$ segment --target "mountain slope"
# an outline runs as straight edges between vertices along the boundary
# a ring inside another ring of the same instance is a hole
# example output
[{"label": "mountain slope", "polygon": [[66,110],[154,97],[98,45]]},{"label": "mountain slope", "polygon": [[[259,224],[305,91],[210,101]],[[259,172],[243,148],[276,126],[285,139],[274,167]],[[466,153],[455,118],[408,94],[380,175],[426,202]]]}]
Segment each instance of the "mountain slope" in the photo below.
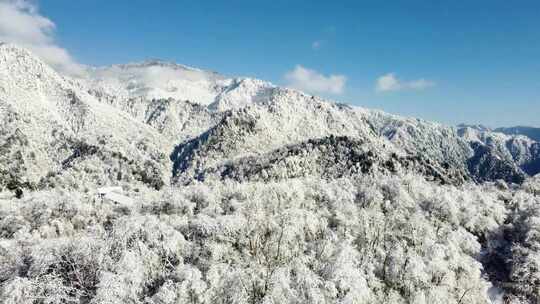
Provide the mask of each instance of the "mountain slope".
[{"label": "mountain slope", "polygon": [[204,105],[209,104],[214,100],[215,96],[221,92],[222,88],[232,81],[216,73],[208,72],[172,63],[156,60],[144,61],[146,62],[128,64],[97,68],[89,68],[87,80],[89,81],[92,88],[99,88],[101,93],[121,99],[127,99],[137,97],[141,97],[144,99],[166,99],[171,98],[181,100],[190,100]]},{"label": "mountain slope", "polygon": [[[11,170],[4,171],[4,185],[14,178],[19,182],[35,186],[44,178],[49,175],[65,174],[71,168],[61,165],[70,157],[72,162],[82,160],[87,156],[94,156],[98,150],[108,155],[113,153],[121,155],[133,162],[144,163],[151,162],[154,170],[163,173],[168,171],[166,162],[158,161],[158,155],[170,145],[158,132],[134,120],[123,112],[101,102],[81,89],[81,85],[71,79],[61,76],[27,51],[4,43],[0,48],[0,116],[2,123],[2,149],[8,151],[5,155],[17,155],[18,166],[22,172]],[[117,166],[113,157],[93,160],[106,170],[112,170]],[[13,165],[11,157],[2,158],[3,168]],[[87,151],[79,151],[81,146],[96,147]],[[12,176],[15,171],[16,177],[5,177],[6,173]],[[85,173],[77,172],[75,176],[80,177]],[[169,176],[163,176],[165,183]],[[148,147],[149,151],[141,151]]]},{"label": "mountain slope", "polygon": [[[228,78],[215,73],[157,61],[90,69],[86,78],[74,79],[60,75],[28,52],[6,43],[0,47],[0,117],[4,123],[1,135],[4,143],[0,147],[4,152],[0,160],[4,166],[1,185],[16,184],[20,187],[49,187],[56,184],[81,185],[90,181],[95,184],[126,183],[137,181],[156,187],[169,183],[169,179],[188,181],[234,164],[243,168],[254,159],[261,165],[284,151],[302,149],[303,163],[315,167],[309,169],[310,174],[333,176],[326,171],[339,165],[324,155],[319,156],[304,145],[311,140],[323,140],[333,137],[346,137],[348,146],[360,142],[383,164],[395,155],[399,159],[423,159],[412,170],[416,172],[439,172],[437,176],[447,176],[443,180],[459,182],[472,179],[479,182],[500,179],[510,182],[522,182],[527,173],[534,173],[537,167],[537,146],[517,137],[508,156],[496,145],[483,150],[471,144],[471,140],[453,128],[428,122],[331,102],[293,90],[277,87],[263,81],[246,78]],[[274,171],[292,170],[273,163]],[[343,159],[342,152],[353,153],[347,148],[336,154],[338,159]],[[325,164],[318,168],[319,161]]]},{"label": "mountain slope", "polygon": [[540,128],[529,127],[523,126],[518,126],[514,127],[497,128],[492,131],[497,132],[503,133],[509,135],[522,135],[530,138],[536,141],[540,141]]},{"label": "mountain slope", "polygon": [[114,105],[122,107],[127,100],[136,99],[149,101],[155,99],[172,99],[207,106],[211,109],[221,111],[235,108],[239,108],[263,98],[274,86],[267,82],[255,79],[245,78],[231,78],[215,73],[192,68],[169,62],[155,60],[129,64],[87,69],[87,75],[82,79],[87,84],[89,93]]},{"label": "mountain slope", "polygon": [[[529,175],[532,176],[540,172],[540,143],[525,136],[521,135],[508,135],[485,128],[479,128],[472,126],[460,126],[459,133],[462,138],[469,142],[475,151],[475,158],[481,159],[484,155],[491,154],[491,158],[501,166],[507,167],[507,170],[520,171],[523,176]],[[505,170],[499,170],[500,173]],[[510,168],[512,165],[514,169]]]},{"label": "mountain slope", "polygon": [[[360,139],[354,139],[346,136],[339,137],[331,136],[284,146],[265,154],[242,157],[219,164],[213,167],[199,167],[193,172],[193,176],[186,176],[186,167],[177,168],[184,171],[176,178],[181,182],[188,184],[193,181],[226,180],[230,179],[241,182],[264,181],[280,181],[294,178],[307,177],[316,177],[330,180],[343,177],[353,177],[361,175],[400,175],[412,172],[421,174],[428,180],[432,180],[445,184],[461,184],[469,178],[466,171],[459,171],[454,168],[444,167],[419,155],[399,156],[395,153],[383,154],[374,150],[372,145]],[[180,165],[185,166],[185,161]]]}]

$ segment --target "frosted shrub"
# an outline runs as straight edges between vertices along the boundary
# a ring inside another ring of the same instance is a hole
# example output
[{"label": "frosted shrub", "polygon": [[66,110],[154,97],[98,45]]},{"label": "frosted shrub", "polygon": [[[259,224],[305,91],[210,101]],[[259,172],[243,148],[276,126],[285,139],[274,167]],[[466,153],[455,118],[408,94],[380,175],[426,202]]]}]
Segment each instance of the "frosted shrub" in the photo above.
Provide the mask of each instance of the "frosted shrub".
[{"label": "frosted shrub", "polygon": [[72,240],[62,238],[48,241],[38,240],[33,244],[21,244],[22,250],[18,252],[19,256],[14,260],[15,266],[8,270],[8,274],[12,279],[7,281],[2,290],[3,295],[15,301],[25,299],[20,296],[25,294],[36,299],[43,299],[45,303],[63,303],[70,300],[81,299],[89,299],[93,297],[98,279],[100,268],[107,265],[106,257],[102,241],[95,239],[81,238]]},{"label": "frosted shrub", "polygon": [[[213,183],[155,191],[142,188],[129,194],[138,199],[138,204],[123,209],[95,199],[92,194],[76,195],[54,191],[34,193],[15,203],[0,205],[0,270],[1,298],[7,303],[29,303],[38,298],[51,302],[108,303],[432,303],[488,303],[487,290],[492,286],[488,280],[496,275],[503,275],[516,285],[501,289],[504,298],[527,302],[536,297],[538,276],[538,199],[529,192],[518,190],[500,190],[490,186],[465,185],[460,187],[436,185],[414,175],[396,176],[373,175],[361,178],[332,180],[304,179],[289,180],[285,183]],[[505,236],[516,240],[513,246],[500,242]],[[510,269],[507,273],[494,274],[501,267]],[[499,260],[512,264],[501,266]]]}]

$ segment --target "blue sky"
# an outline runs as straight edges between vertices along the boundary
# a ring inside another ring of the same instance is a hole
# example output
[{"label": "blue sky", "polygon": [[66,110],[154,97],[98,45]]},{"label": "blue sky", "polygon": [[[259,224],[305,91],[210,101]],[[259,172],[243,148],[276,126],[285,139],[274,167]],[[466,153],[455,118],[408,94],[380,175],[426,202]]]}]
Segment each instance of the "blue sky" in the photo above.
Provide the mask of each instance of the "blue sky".
[{"label": "blue sky", "polygon": [[103,65],[159,58],[231,75],[258,77],[282,85],[295,86],[332,99],[370,108],[377,108],[393,113],[424,118],[448,124],[467,123],[481,123],[490,126],[531,125],[540,127],[540,1],[283,1],[279,0],[269,1],[102,1],[41,0],[37,3],[39,14],[54,22],[54,43],[63,48],[78,62],[93,65]]}]

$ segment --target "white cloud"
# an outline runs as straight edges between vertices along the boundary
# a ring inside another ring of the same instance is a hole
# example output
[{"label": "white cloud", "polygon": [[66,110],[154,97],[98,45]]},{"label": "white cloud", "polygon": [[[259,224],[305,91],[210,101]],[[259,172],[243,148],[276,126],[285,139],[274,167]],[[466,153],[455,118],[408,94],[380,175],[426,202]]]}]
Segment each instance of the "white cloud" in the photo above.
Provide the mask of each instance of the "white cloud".
[{"label": "white cloud", "polygon": [[434,87],[435,83],[431,81],[422,78],[420,79],[409,81],[403,81],[397,78],[394,73],[388,73],[378,78],[377,80],[375,89],[379,92],[384,92],[406,90],[423,90],[430,87]]},{"label": "white cloud", "polygon": [[34,2],[23,0],[0,0],[0,42],[9,42],[28,49],[46,62],[50,64],[54,67],[68,73],[79,74],[82,70],[82,66],[76,63],[67,51],[56,44],[54,37],[55,24],[47,18],[42,16],[38,13],[38,9]]},{"label": "white cloud", "polygon": [[380,92],[389,91],[393,91],[398,90],[402,87],[401,86],[398,80],[393,73],[392,73],[381,76],[377,79],[376,90]]},{"label": "white cloud", "polygon": [[314,70],[306,68],[298,64],[293,70],[286,73],[285,78],[289,87],[305,91],[311,93],[323,93],[342,94],[347,80],[347,78],[343,75],[332,75],[326,76]]}]

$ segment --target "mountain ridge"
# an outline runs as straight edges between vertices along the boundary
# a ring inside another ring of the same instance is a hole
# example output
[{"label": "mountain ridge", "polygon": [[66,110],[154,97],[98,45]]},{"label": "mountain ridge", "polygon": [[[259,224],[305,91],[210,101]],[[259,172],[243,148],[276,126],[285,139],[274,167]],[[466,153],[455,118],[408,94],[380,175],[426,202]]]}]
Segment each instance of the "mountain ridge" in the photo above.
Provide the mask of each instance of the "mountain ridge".
[{"label": "mountain ridge", "polygon": [[[467,178],[480,182],[498,179],[520,183],[529,175],[538,174],[536,144],[522,140],[510,154],[491,146],[483,150],[460,130],[440,124],[332,102],[291,89],[282,88],[261,80],[246,78],[225,78],[214,72],[208,72],[172,63],[154,61],[101,68],[102,74],[90,74],[80,80],[59,74],[28,52],[13,45],[3,44],[0,48],[0,96],[4,114],[13,113],[26,118],[6,127],[5,139],[16,134],[22,134],[33,149],[41,155],[40,160],[22,156],[21,166],[26,168],[19,178],[26,180],[25,174],[32,175],[32,183],[37,184],[53,172],[63,175],[81,177],[73,168],[84,170],[85,166],[102,167],[123,178],[97,179],[99,183],[127,182],[135,174],[142,180],[138,169],[126,164],[130,162],[147,163],[153,175],[164,184],[177,180],[177,175],[188,172],[207,171],[247,157],[264,157],[282,148],[332,136],[360,140],[384,160],[392,154],[403,158],[420,156],[443,170],[466,172]],[[176,90],[172,97],[159,82],[147,82],[147,75],[154,75],[158,80],[162,78]],[[22,150],[21,145],[12,140],[8,155]],[[115,164],[105,160],[107,154],[123,157]],[[89,154],[77,152],[81,147],[95,147],[88,151],[103,151]],[[64,137],[55,138],[50,135],[59,127]],[[63,173],[62,165],[69,157],[71,166]],[[60,150],[48,151],[47,146],[63,146]],[[184,168],[182,173],[175,168]]]}]

